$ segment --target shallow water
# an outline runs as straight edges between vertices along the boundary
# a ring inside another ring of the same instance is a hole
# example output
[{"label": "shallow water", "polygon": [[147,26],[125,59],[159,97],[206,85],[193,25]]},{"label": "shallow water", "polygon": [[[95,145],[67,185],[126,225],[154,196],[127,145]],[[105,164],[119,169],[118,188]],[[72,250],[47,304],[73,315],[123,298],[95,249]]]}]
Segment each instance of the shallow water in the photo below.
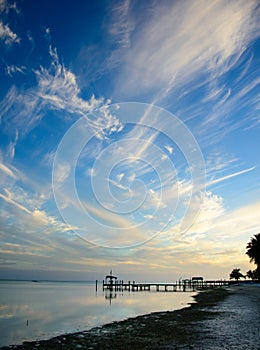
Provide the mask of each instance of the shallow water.
[{"label": "shallow water", "polygon": [[36,283],[28,281],[0,281],[0,346],[15,344],[19,344],[25,341],[40,339],[46,339],[60,334],[86,330],[90,328],[117,320],[121,320],[143,314],[159,311],[173,310],[181,308],[187,305],[191,300],[192,292],[131,292],[127,291],[114,293],[104,292],[99,284],[97,293],[93,283],[47,282]]}]

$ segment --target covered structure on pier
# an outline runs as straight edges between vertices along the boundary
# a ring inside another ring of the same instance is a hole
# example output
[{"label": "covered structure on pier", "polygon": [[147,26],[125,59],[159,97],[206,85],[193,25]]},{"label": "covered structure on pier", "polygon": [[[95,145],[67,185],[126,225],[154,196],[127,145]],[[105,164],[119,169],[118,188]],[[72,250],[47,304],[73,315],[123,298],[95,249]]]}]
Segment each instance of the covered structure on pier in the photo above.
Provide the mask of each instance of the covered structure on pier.
[{"label": "covered structure on pier", "polygon": [[105,283],[113,284],[117,279],[117,277],[112,274],[112,270],[111,270],[109,275],[106,275],[105,278]]}]

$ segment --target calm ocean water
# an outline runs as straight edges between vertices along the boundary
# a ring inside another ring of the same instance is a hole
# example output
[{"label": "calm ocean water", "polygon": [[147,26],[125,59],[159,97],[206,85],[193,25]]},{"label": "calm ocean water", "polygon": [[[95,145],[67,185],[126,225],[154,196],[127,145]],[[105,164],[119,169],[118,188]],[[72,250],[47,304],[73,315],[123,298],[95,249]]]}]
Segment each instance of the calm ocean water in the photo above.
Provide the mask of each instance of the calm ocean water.
[{"label": "calm ocean water", "polygon": [[187,305],[192,300],[191,296],[195,293],[169,292],[131,292],[127,291],[114,293],[103,292],[100,284],[96,293],[95,283],[46,282],[41,282],[37,283],[28,281],[0,281],[0,346],[15,344],[19,344],[25,341],[40,339],[47,339],[60,334],[86,330],[109,322],[152,312],[178,309]]}]

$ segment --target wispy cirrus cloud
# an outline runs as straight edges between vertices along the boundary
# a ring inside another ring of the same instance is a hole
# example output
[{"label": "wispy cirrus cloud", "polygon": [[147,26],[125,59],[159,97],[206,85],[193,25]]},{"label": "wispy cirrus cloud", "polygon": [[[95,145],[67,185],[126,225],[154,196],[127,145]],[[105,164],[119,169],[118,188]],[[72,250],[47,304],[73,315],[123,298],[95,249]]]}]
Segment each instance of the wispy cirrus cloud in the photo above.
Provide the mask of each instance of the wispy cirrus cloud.
[{"label": "wispy cirrus cloud", "polygon": [[194,78],[194,74],[210,74],[209,79],[222,74],[235,64],[243,52],[248,43],[256,38],[258,34],[257,15],[257,2],[253,1],[249,2],[239,1],[234,2],[216,1],[209,2],[205,1],[197,2],[184,1],[164,4],[159,2],[155,4],[149,20],[141,26],[125,59],[125,63],[119,82],[124,82],[125,90],[132,94],[137,86],[145,90],[152,90],[167,86],[171,83],[173,87]]},{"label": "wispy cirrus cloud", "polygon": [[131,33],[134,31],[135,23],[130,13],[131,4],[131,0],[125,0],[114,4],[111,9],[110,16],[110,24],[108,27],[109,32],[113,37],[116,41],[120,48],[125,47],[130,47],[131,43]]},{"label": "wispy cirrus cloud", "polygon": [[11,78],[14,74],[18,73],[23,74],[25,74],[26,70],[26,67],[24,66],[20,66],[12,64],[12,65],[6,67],[6,71],[7,73]]},{"label": "wispy cirrus cloud", "polygon": [[[51,64],[49,68],[40,67],[40,69],[34,71],[37,82],[36,86],[23,91],[19,90],[15,87],[11,88],[3,100],[0,105],[0,112],[2,116],[2,122],[5,130],[12,130],[12,126],[15,126],[22,136],[34,128],[49,111],[54,110],[64,112],[67,119],[72,121],[84,116],[98,138],[102,138],[111,132],[121,128],[121,124],[109,111],[110,100],[105,101],[103,98],[96,99],[93,95],[89,101],[85,100],[80,97],[80,90],[77,84],[75,75],[62,64],[59,61],[57,53],[55,49],[50,48]],[[91,113],[100,110],[100,118],[91,117]]]}]

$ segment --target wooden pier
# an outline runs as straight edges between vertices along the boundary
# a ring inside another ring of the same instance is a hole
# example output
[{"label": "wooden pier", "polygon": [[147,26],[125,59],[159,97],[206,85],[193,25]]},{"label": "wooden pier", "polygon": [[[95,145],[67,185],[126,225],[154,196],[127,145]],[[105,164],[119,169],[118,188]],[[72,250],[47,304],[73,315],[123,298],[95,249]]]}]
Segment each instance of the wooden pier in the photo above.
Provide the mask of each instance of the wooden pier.
[{"label": "wooden pier", "polygon": [[202,280],[185,280],[173,283],[135,283],[135,281],[131,282],[129,280],[126,284],[124,281],[116,280],[112,279],[108,281],[103,281],[103,290],[126,291],[133,291],[131,292],[139,291],[143,291],[166,292],[177,292],[194,291],[198,290],[218,287],[227,286],[229,285],[229,281],[223,280],[210,280],[206,281]]}]

